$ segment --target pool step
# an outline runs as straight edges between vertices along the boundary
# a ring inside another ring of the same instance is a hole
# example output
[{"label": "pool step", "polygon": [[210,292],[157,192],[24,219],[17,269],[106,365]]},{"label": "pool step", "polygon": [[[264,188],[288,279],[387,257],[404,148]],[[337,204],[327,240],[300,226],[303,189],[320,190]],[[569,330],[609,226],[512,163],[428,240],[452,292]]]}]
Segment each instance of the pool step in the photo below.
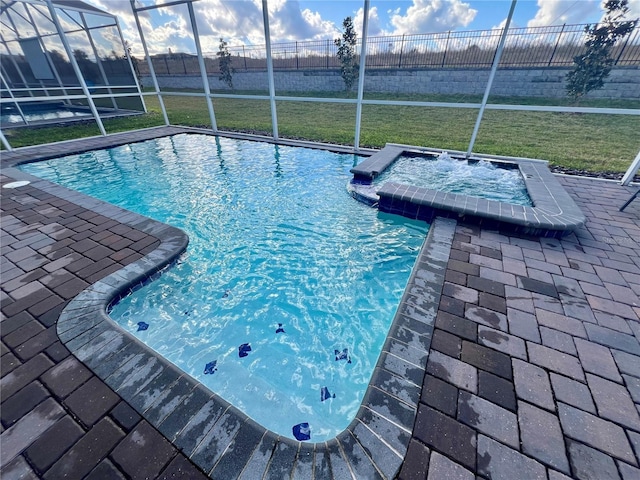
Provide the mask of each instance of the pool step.
[{"label": "pool step", "polygon": [[357,166],[351,169],[350,172],[354,174],[354,182],[357,183],[369,184],[404,152],[406,149],[394,146],[386,145],[384,148],[361,163]]}]

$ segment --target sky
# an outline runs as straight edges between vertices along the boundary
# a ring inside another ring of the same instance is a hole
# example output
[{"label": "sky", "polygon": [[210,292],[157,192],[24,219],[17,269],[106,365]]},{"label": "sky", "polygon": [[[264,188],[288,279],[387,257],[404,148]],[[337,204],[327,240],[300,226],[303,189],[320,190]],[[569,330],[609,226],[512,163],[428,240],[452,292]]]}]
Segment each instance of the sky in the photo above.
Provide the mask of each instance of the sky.
[{"label": "sky", "polygon": [[[378,36],[493,29],[503,26],[511,4],[511,0],[371,0],[370,4],[368,36]],[[363,18],[363,2],[348,0],[316,0],[312,1],[268,0],[271,42],[337,39],[342,31],[342,20],[351,15],[360,38]],[[216,52],[221,36],[232,46],[264,44],[261,0],[195,0],[193,5],[204,52]],[[518,0],[511,27],[529,27],[596,22],[603,16],[602,0]],[[195,54],[195,45],[191,35],[187,5],[180,5],[141,12],[144,35],[151,53],[186,52]],[[83,0],[88,3],[118,16],[125,39],[132,43],[135,56],[142,54],[129,0]],[[640,18],[640,0],[629,0],[629,18]],[[170,0],[137,0],[137,6],[162,5]]]}]

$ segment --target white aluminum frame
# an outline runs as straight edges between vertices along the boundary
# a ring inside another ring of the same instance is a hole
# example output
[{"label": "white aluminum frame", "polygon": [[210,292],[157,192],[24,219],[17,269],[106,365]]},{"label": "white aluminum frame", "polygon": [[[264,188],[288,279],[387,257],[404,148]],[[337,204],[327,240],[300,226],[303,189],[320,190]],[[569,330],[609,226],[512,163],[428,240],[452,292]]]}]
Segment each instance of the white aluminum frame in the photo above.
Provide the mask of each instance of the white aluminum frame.
[{"label": "white aluminum frame", "polygon": [[217,132],[217,124],[213,105],[210,94],[210,88],[207,76],[206,68],[202,52],[196,20],[192,2],[189,2],[187,5],[195,43],[201,75],[204,90],[212,128],[213,132]]},{"label": "white aluminum frame", "polygon": [[640,152],[639,152],[621,180],[621,185],[629,185],[633,179],[635,173],[640,170]]},{"label": "white aluminum frame", "polygon": [[359,71],[356,116],[355,134],[354,145],[354,149],[357,153],[360,149],[361,120],[364,88],[364,84],[366,68],[366,57],[368,21],[370,6],[370,0],[364,0],[363,15],[362,41],[361,46]]},{"label": "white aluminum frame", "polygon": [[[61,101],[69,104],[71,100],[85,100],[102,136],[108,135],[93,99],[108,98],[117,110],[116,98],[136,96],[140,99],[143,109],[147,112],[141,88],[138,82],[133,65],[124,41],[117,17],[94,8],[84,8],[79,4],[59,5],[53,0],[16,0],[15,5],[8,5],[3,14],[10,26],[3,22],[4,26],[14,34],[14,38],[7,40],[0,34],[0,39],[20,79],[26,87],[13,89],[5,79],[4,84],[9,95],[7,98],[0,98],[0,104],[16,104],[26,126],[30,122],[24,117],[20,104],[47,101]],[[18,42],[22,38],[13,21],[12,14],[16,14],[32,26],[57,85],[46,85],[40,80],[40,87],[30,87],[21,69],[13,57],[9,44]],[[98,56],[91,30],[116,26],[121,43],[126,55],[133,80],[133,85],[111,85]],[[97,66],[105,84],[95,87],[107,89],[108,94],[93,94],[86,83],[71,49],[66,34],[77,32],[85,32],[96,60]],[[64,85],[44,43],[43,38],[53,36],[59,37],[79,85]],[[55,33],[42,33],[34,20],[30,7],[32,6],[55,26]],[[79,29],[71,31],[63,29],[56,9],[67,15]],[[99,26],[89,27],[85,15],[105,17],[111,21]],[[68,10],[78,12],[81,23],[67,14]],[[138,93],[115,93],[119,89],[133,89]],[[4,134],[1,140],[5,148],[11,148]],[[17,92],[27,93],[29,97],[15,96]],[[22,13],[14,7],[21,6],[26,10]],[[75,90],[83,93],[73,94]]]},{"label": "white aluminum frame", "polygon": [[512,0],[511,6],[500,38],[498,47],[494,57],[492,66],[481,105],[467,151],[466,152],[466,158],[470,158],[480,126],[490,93],[505,43],[508,31],[517,2],[517,0]]},{"label": "white aluminum frame", "polygon": [[263,25],[264,29],[266,46],[267,68],[269,88],[269,96],[272,124],[272,137],[277,140],[279,137],[276,104],[275,97],[275,88],[271,50],[271,43],[269,23],[268,12],[268,7],[267,0],[262,0],[263,20]]},{"label": "white aluminum frame", "polygon": [[60,23],[54,6],[51,0],[46,0],[47,5],[53,22],[60,35],[60,37],[70,62],[79,82],[83,92],[86,97],[95,120],[102,135],[106,136],[107,134],[96,106],[80,69],[78,65],[72,50]]},{"label": "white aluminum frame", "polygon": [[[107,90],[111,95],[112,91],[111,86],[108,78],[105,72],[96,47],[93,37],[86,21],[85,15],[83,12],[79,12],[80,17],[84,28],[82,29],[85,31],[93,52],[99,70]],[[114,108],[117,110],[118,106],[114,98],[111,99]]]},{"label": "white aluminum frame", "polygon": [[130,2],[138,32],[140,37],[152,80],[154,87],[156,96],[157,96],[166,127],[170,124],[164,103],[155,72],[145,39],[139,17],[138,12],[154,7],[146,7],[137,9],[135,5],[135,0],[130,0]]}]

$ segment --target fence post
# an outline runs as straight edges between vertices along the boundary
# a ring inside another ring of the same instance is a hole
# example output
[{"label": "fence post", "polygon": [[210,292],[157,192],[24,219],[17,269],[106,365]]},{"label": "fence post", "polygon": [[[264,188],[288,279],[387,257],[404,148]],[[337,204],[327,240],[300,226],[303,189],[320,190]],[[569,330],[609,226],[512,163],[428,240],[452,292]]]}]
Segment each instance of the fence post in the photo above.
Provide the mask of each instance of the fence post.
[{"label": "fence post", "polygon": [[405,39],[405,34],[402,35],[401,46],[400,55],[399,57],[398,68],[401,68],[403,52],[404,43]]},{"label": "fence post", "polygon": [[326,40],[326,69],[329,69],[329,40]]},{"label": "fence post", "polygon": [[245,47],[244,45],[242,46],[243,52],[243,57],[244,61],[245,71],[247,71],[247,63],[246,58]]},{"label": "fence post", "polygon": [[446,56],[447,55],[448,47],[451,32],[450,29],[447,33],[447,37],[443,54],[442,63],[441,67],[444,68]]},{"label": "fence post", "polygon": [[295,48],[296,62],[296,70],[300,69],[299,68],[299,64],[298,49],[298,43],[296,40],[295,44]]},{"label": "fence post", "polygon": [[551,66],[555,53],[559,44],[560,40],[565,28],[566,24],[563,24],[561,31],[558,36],[558,38],[555,45],[550,58],[547,66]]}]

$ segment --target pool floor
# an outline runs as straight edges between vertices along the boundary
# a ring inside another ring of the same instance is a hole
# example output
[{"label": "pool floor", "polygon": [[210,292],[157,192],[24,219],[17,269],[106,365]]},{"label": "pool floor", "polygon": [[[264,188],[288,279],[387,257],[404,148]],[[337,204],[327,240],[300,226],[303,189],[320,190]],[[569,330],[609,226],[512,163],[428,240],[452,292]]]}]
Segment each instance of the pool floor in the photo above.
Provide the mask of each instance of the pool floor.
[{"label": "pool floor", "polygon": [[[355,417],[426,231],[426,224],[375,211],[353,200],[344,189],[354,160],[351,155],[194,135],[184,135],[25,165],[23,170],[184,229],[191,239],[186,254],[157,280],[126,296],[111,308],[109,314],[118,324],[268,429],[280,435],[317,442],[331,439],[346,428]],[[308,425],[307,433],[294,432],[295,425]]]}]

